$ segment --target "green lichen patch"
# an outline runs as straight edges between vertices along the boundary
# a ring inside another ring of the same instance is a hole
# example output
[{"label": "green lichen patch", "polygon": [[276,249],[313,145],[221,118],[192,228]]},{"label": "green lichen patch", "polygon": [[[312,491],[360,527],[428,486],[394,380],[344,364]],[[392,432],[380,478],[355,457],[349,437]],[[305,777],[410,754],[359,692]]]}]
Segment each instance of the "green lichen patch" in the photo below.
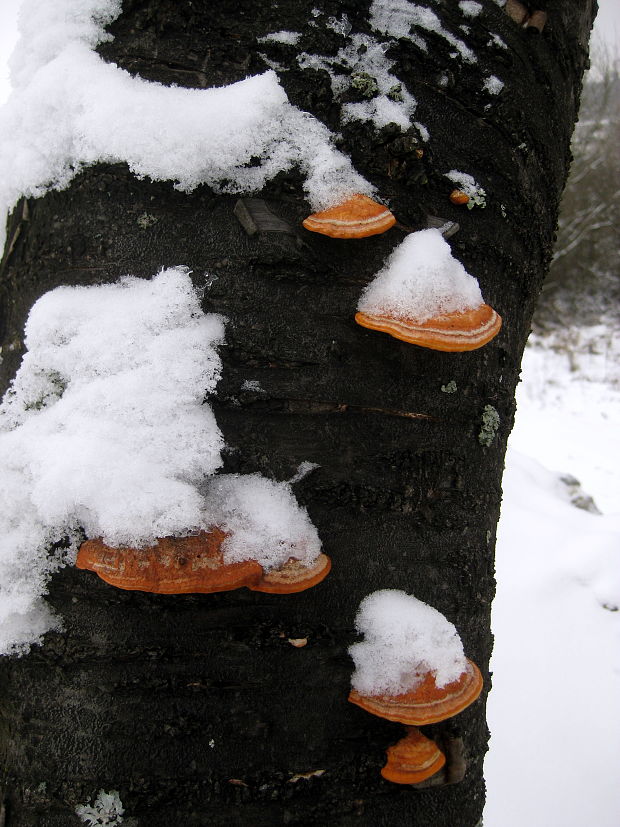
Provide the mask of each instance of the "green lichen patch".
[{"label": "green lichen patch", "polygon": [[149,214],[145,212],[136,219],[136,222],[141,229],[147,229],[157,223],[158,219],[153,215]]},{"label": "green lichen patch", "polygon": [[448,394],[452,394],[457,392],[457,384],[455,380],[450,380],[448,383],[441,386],[441,392]]},{"label": "green lichen patch", "polygon": [[482,416],[482,426],[478,436],[478,441],[485,447],[489,447],[494,439],[499,428],[500,420],[499,414],[493,406],[489,405],[485,405]]},{"label": "green lichen patch", "polygon": [[353,73],[351,79],[351,87],[360,95],[365,98],[370,99],[377,95],[379,91],[378,85],[374,77],[365,72]]}]

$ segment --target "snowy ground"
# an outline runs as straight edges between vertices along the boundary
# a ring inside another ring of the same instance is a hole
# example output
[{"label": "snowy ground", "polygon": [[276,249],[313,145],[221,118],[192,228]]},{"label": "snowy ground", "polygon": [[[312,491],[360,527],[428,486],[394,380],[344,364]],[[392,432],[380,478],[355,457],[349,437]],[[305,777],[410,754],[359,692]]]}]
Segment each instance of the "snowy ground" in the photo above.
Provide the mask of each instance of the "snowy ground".
[{"label": "snowy ground", "polygon": [[[516,425],[511,440],[504,479],[504,496],[497,548],[497,595],[493,611],[495,649],[492,662],[493,688],[489,700],[490,751],[485,764],[488,793],[484,827],[582,827],[587,824],[616,827],[620,824],[620,787],[617,776],[620,760],[620,488],[620,347],[603,326],[577,331],[577,349],[571,357],[557,349],[559,338],[534,341],[526,352]],[[576,490],[559,479],[567,473],[579,478],[585,492],[591,495],[602,514],[590,513],[570,503]]]}]

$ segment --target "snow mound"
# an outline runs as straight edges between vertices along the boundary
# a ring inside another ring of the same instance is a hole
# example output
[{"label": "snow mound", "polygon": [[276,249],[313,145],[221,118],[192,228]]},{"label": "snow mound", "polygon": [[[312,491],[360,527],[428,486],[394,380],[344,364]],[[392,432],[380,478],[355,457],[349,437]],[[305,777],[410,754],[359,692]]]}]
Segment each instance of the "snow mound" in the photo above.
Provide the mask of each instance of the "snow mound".
[{"label": "snow mound", "polygon": [[231,535],[223,542],[224,559],[227,564],[252,559],[257,561],[267,570],[281,567],[291,556],[305,565],[310,565],[320,553],[321,545],[317,532],[305,509],[299,505],[288,483],[272,481],[258,474],[243,475],[231,474],[218,476],[209,482],[205,502],[205,509],[215,525]]},{"label": "snow mound", "polygon": [[[225,333],[221,317],[204,314],[186,268],[163,270],[149,281],[126,276],[115,284],[92,287],[61,287],[46,294],[33,306],[26,327],[25,340],[28,352],[0,407],[0,652],[24,648],[50,627],[51,615],[40,603],[49,574],[69,559],[69,552],[79,541],[79,526],[90,537],[101,537],[110,545],[146,546],[161,536],[185,534],[209,526],[198,484],[220,467],[223,440],[210,408],[203,404],[204,395],[214,390],[221,368],[216,348]],[[49,554],[50,547],[60,542],[64,550]]]},{"label": "snow mound", "polygon": [[409,234],[390,256],[385,265],[363,292],[357,308],[362,312],[399,318],[408,318],[423,322],[436,316],[478,307],[484,303],[478,283],[452,255],[450,247],[438,230],[430,229]]},{"label": "snow mound", "polygon": [[352,645],[348,650],[356,666],[351,683],[361,695],[396,695],[415,689],[429,671],[434,673],[437,686],[442,687],[458,679],[467,667],[462,644],[455,627],[437,610],[403,591],[386,589],[372,593],[361,602],[355,622],[357,631],[364,636],[364,641]]},{"label": "snow mound", "polygon": [[278,173],[298,166],[305,177],[305,188],[312,210],[325,209],[358,192],[371,195],[374,188],[354,170],[348,158],[334,148],[330,131],[315,118],[291,105],[273,70],[217,89],[186,89],[145,81],[101,59],[92,49],[97,43],[110,38],[102,28],[120,12],[118,0],[64,0],[49,5],[27,0],[20,18],[22,35],[13,59],[12,78],[16,88],[0,112],[0,209],[11,209],[21,196],[37,197],[50,189],[64,189],[85,166],[101,162],[125,162],[138,177],[174,181],[179,189],[188,191],[204,183],[219,192],[250,192],[259,190]]}]

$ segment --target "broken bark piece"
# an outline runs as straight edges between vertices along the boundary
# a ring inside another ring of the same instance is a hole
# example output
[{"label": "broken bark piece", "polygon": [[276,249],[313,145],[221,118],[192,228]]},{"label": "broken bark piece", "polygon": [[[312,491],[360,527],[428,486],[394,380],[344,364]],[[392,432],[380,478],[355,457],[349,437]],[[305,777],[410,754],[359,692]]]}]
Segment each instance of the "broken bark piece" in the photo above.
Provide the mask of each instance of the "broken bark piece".
[{"label": "broken bark piece", "polygon": [[528,9],[518,0],[507,0],[504,9],[505,13],[519,25],[523,25],[528,16]]},{"label": "broken bark piece", "polygon": [[534,33],[542,33],[548,17],[547,12],[540,10],[535,10],[525,23],[527,31]]},{"label": "broken bark piece", "polygon": [[291,557],[281,568],[267,572],[259,582],[249,587],[251,590],[275,594],[286,594],[299,592],[310,588],[321,582],[328,574],[331,569],[331,559],[321,552],[316,559],[308,566]]},{"label": "broken bark piece", "polygon": [[443,735],[438,736],[439,747],[445,756],[446,762],[442,768],[433,775],[415,785],[416,789],[424,789],[432,787],[452,785],[461,782],[465,776],[467,768],[467,764],[463,739],[460,737],[455,737]]},{"label": "broken bark piece", "polygon": [[91,570],[109,584],[124,590],[136,590],[160,594],[209,593],[232,590],[245,586],[250,587],[261,579],[263,572],[262,566],[253,560],[229,564],[224,563],[221,545],[227,535],[214,527],[208,532],[181,538],[169,537],[158,539],[155,545],[145,548],[109,547],[100,539],[89,540],[82,544],[78,553],[76,564],[78,568]]},{"label": "broken bark piece", "polygon": [[446,240],[456,234],[459,231],[460,227],[458,223],[437,216],[427,215],[426,218],[426,229],[437,229]]},{"label": "broken bark piece", "polygon": [[256,198],[243,198],[236,202],[233,212],[248,235],[252,236],[259,232],[261,233],[268,232],[295,235],[294,228],[271,211],[264,200]]}]

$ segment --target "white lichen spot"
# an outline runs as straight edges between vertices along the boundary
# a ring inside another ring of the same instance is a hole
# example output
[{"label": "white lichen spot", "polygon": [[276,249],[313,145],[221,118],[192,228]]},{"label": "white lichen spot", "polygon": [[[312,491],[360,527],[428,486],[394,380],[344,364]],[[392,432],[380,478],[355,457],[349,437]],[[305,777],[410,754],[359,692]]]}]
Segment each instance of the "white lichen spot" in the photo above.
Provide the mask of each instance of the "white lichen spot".
[{"label": "white lichen spot", "polygon": [[413,125],[415,126],[419,133],[421,138],[424,143],[428,143],[430,140],[430,133],[425,125],[419,122],[415,121]]},{"label": "white lichen spot", "polygon": [[288,484],[292,485],[302,480],[315,469],[320,467],[319,464],[308,461],[303,461],[299,465],[295,474],[288,480]]},{"label": "white lichen spot", "polygon": [[450,380],[448,383],[441,386],[441,392],[448,394],[452,394],[456,392],[458,388],[457,389],[457,384],[455,380]]},{"label": "white lichen spot", "polygon": [[496,409],[492,406],[487,404],[484,408],[482,416],[482,426],[478,436],[478,441],[485,447],[489,447],[493,441],[499,428],[500,422],[500,416]]},{"label": "white lichen spot", "polygon": [[266,392],[261,386],[258,380],[246,380],[242,383],[241,390],[244,391],[258,393],[264,393]]},{"label": "white lichen spot", "polygon": [[136,220],[137,225],[141,229],[147,229],[157,223],[158,219],[155,215],[149,214],[145,212],[140,215]]},{"label": "white lichen spot", "polygon": [[261,37],[257,38],[257,42],[261,43],[270,42],[274,42],[289,45],[296,45],[301,37],[301,33],[284,30],[270,33]]},{"label": "white lichen spot", "polygon": [[343,14],[340,20],[333,16],[329,17],[325,25],[336,33],[346,38],[350,33],[352,29],[352,25],[348,19],[347,15]]},{"label": "white lichen spot", "polygon": [[82,821],[90,827],[98,827],[101,825],[108,827],[114,827],[123,823],[123,818],[124,808],[121,801],[118,790],[112,790],[108,793],[101,789],[92,806],[88,805],[79,805],[75,808],[75,812]]},{"label": "white lichen spot", "polygon": [[487,46],[496,46],[502,49],[508,49],[507,45],[503,39],[498,35],[492,32],[491,38],[488,42]]},{"label": "white lichen spot", "polygon": [[470,174],[455,170],[451,170],[444,176],[454,183],[470,198],[467,206],[469,210],[477,206],[484,208],[486,205],[486,192],[476,181]]},{"label": "white lichen spot", "polygon": [[215,747],[215,741],[212,737],[208,742],[208,746],[212,749],[216,748]]},{"label": "white lichen spot", "polygon": [[493,95],[497,95],[501,92],[504,87],[504,83],[498,78],[494,75],[491,75],[484,80],[483,87],[484,90]]},{"label": "white lichen spot", "polygon": [[464,16],[472,18],[478,16],[482,10],[482,4],[473,0],[462,0],[459,3],[459,7]]}]

